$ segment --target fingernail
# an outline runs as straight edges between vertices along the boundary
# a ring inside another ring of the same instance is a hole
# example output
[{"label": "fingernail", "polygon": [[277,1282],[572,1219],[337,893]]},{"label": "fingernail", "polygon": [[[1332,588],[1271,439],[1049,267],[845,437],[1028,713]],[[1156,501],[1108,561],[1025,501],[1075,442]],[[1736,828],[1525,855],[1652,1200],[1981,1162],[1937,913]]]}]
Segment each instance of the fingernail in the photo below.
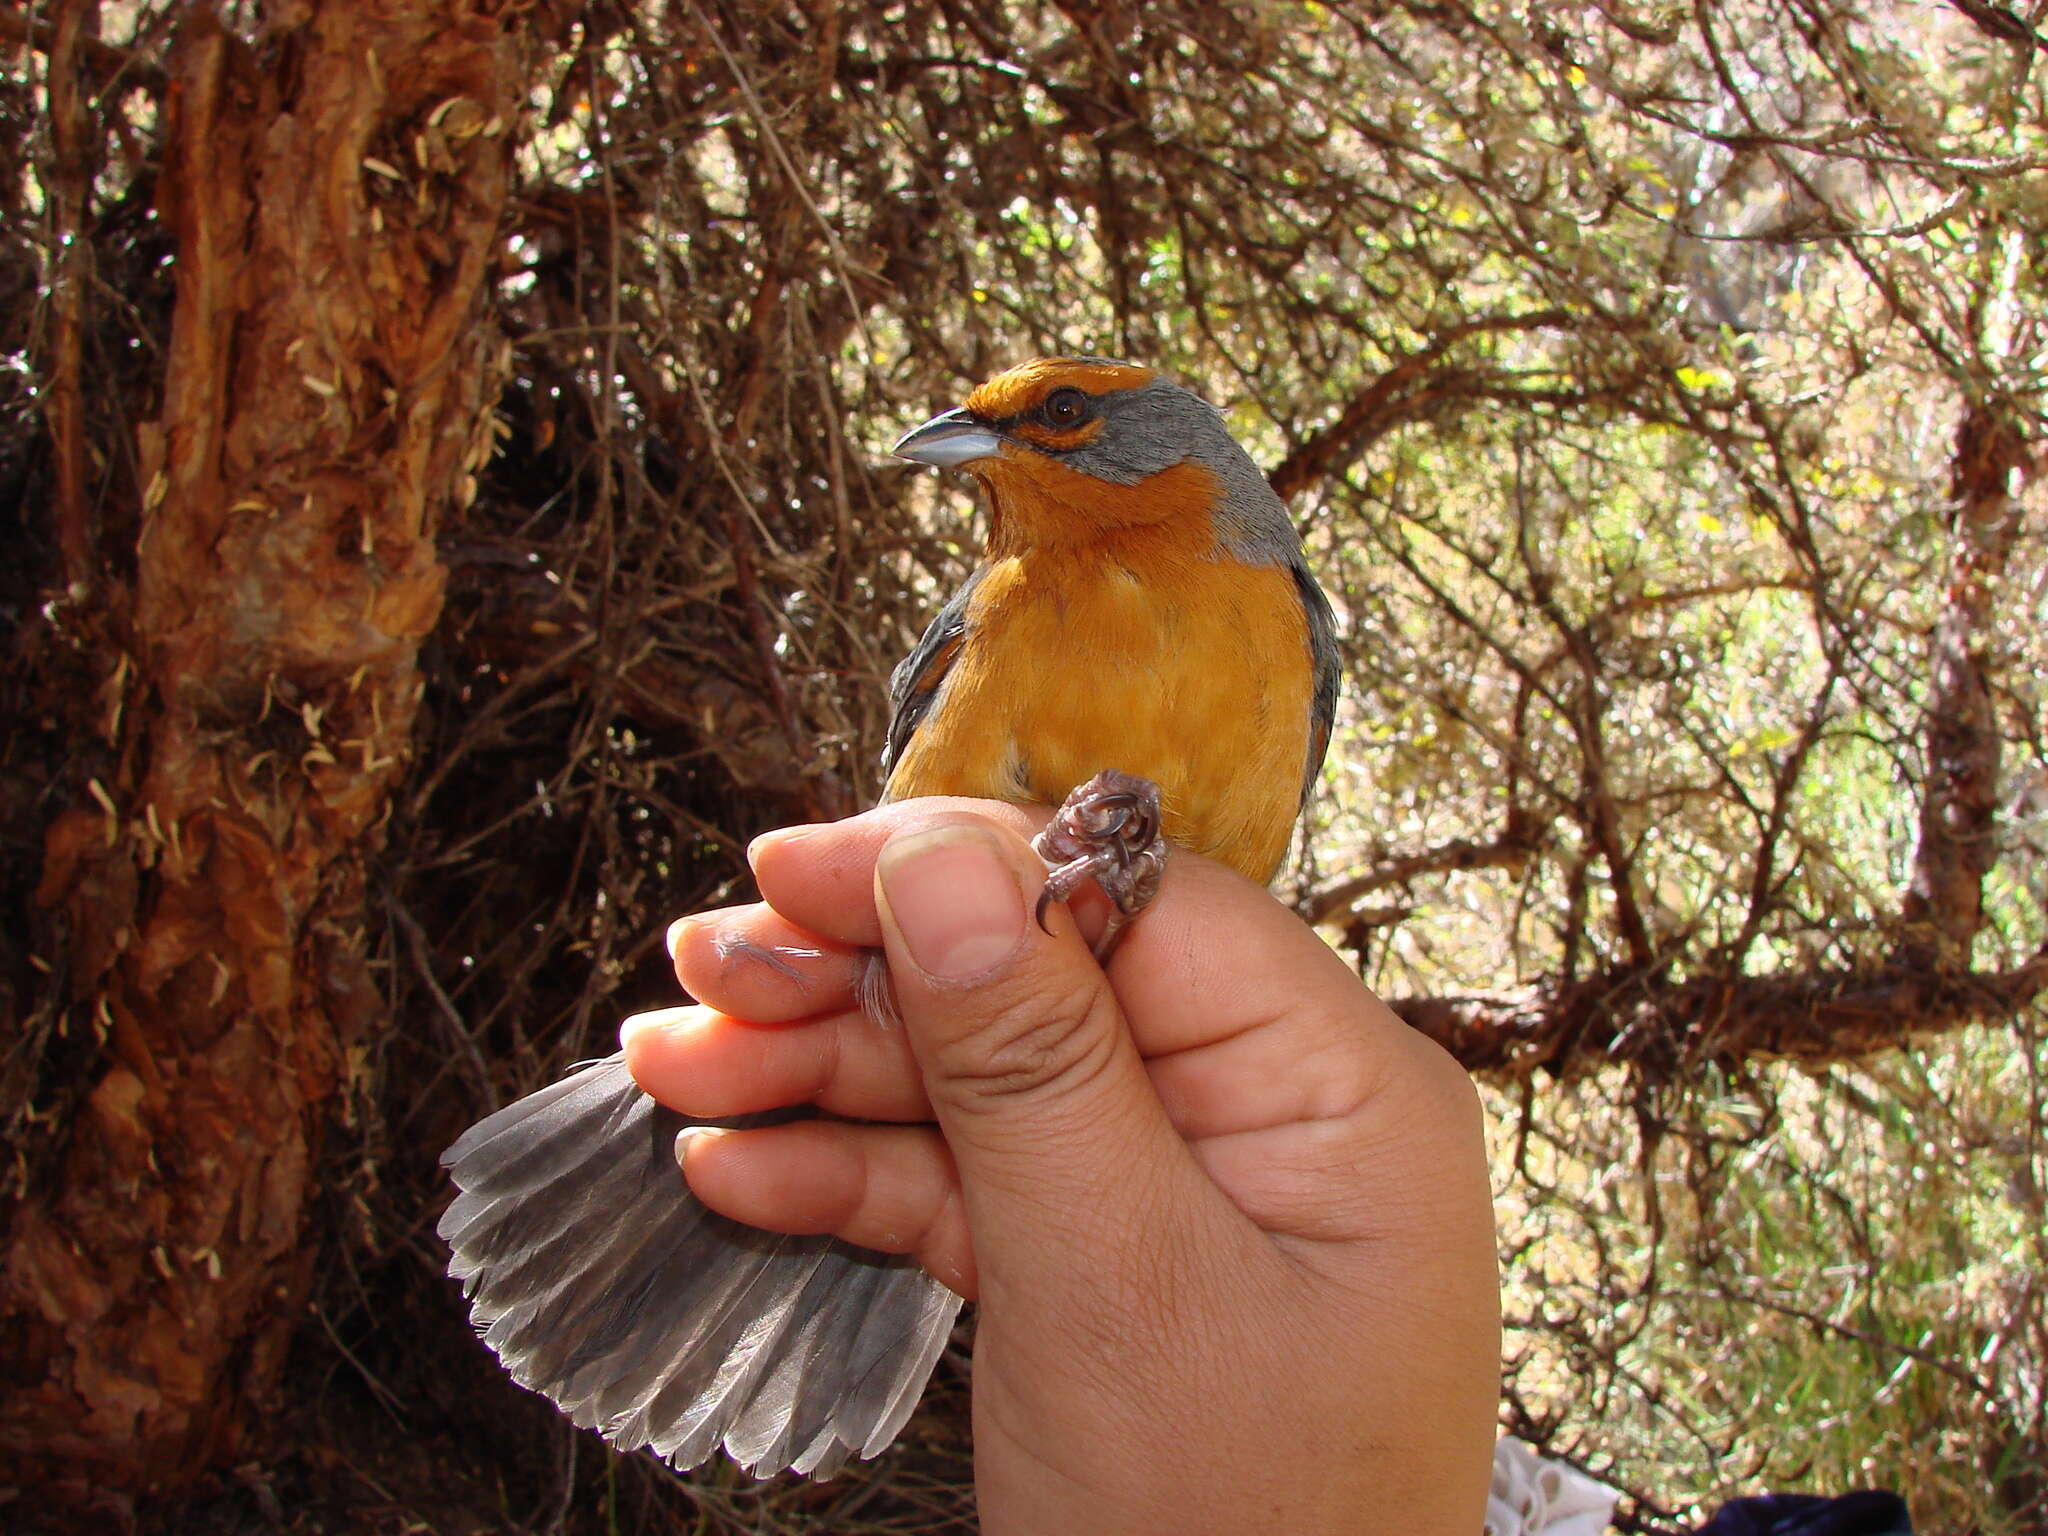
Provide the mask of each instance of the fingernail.
[{"label": "fingernail", "polygon": [[689,1126],[678,1132],[675,1141],[675,1156],[679,1167],[686,1166],[689,1149],[697,1143],[718,1138],[726,1133],[724,1128],[705,1126]]},{"label": "fingernail", "polygon": [[954,980],[976,976],[1014,952],[1022,936],[1025,908],[1018,882],[988,831],[971,825],[951,825],[897,837],[883,847],[876,866],[883,897],[913,961],[929,976]]},{"label": "fingernail", "polygon": [[695,1028],[714,1015],[716,1011],[702,1005],[692,1003],[677,1006],[651,1010],[627,1017],[620,1024],[619,1037],[622,1050],[628,1048],[636,1037],[659,1029],[678,1035]]},{"label": "fingernail", "polygon": [[635,1037],[659,1026],[670,1010],[658,1010],[629,1016],[622,1021],[619,1027],[619,1041],[622,1050],[629,1048]]},{"label": "fingernail", "polygon": [[693,915],[686,915],[670,924],[665,934],[665,943],[672,962],[676,960],[683,937],[690,925],[699,920]]},{"label": "fingernail", "polygon": [[750,868],[754,866],[757,859],[762,852],[770,848],[795,844],[814,834],[819,828],[812,826],[801,825],[776,829],[758,835],[748,845],[746,855]]}]

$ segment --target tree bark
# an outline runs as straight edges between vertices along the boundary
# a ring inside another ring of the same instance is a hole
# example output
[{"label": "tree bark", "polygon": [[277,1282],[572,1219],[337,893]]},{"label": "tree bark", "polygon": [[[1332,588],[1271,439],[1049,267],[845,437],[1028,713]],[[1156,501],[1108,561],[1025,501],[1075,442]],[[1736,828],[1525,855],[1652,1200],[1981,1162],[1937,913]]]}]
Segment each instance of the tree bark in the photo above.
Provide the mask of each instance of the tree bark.
[{"label": "tree bark", "polygon": [[407,758],[422,685],[416,655],[442,604],[435,526],[489,452],[503,342],[481,321],[510,181],[508,128],[524,100],[524,6],[472,0],[302,0],[276,6],[254,41],[226,32],[212,7],[189,7],[172,56],[159,210],[175,240],[177,297],[159,416],[139,429],[141,535],[133,552],[98,549],[107,576],[101,622],[119,647],[101,691],[111,774],[91,778],[47,827],[39,902],[68,937],[67,1018],[100,1038],[94,1085],[12,1215],[0,1295],[0,1348],[13,1390],[0,1414],[0,1480],[162,1490],[230,1457],[272,1395],[318,1249],[305,1221],[313,1153],[379,1001],[366,958],[365,873]]},{"label": "tree bark", "polygon": [[2013,484],[2029,463],[2026,441],[2005,401],[1977,401],[1966,409],[1958,429],[1948,521],[1953,542],[1948,581],[1930,643],[1930,672],[1925,715],[1925,765],[1913,875],[1901,906],[1903,937],[1899,957],[1904,966],[1953,973],[1968,969],[1976,934],[1983,925],[1983,882],[1998,857],[1996,826],[2001,776],[2002,737],[1992,690],[1993,667],[1988,653],[1995,602],[2022,520]]}]

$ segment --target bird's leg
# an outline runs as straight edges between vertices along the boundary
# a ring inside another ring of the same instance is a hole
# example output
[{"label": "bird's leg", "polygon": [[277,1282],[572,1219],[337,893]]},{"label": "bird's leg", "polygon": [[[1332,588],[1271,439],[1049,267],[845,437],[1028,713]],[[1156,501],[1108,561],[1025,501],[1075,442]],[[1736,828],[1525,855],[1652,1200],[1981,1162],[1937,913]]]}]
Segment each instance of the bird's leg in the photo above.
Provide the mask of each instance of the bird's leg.
[{"label": "bird's leg", "polygon": [[1048,876],[1035,913],[1042,928],[1049,903],[1067,900],[1091,876],[1112,904],[1107,921],[1093,947],[1097,960],[1107,961],[1127,923],[1156,896],[1164,870],[1167,848],[1162,831],[1159,787],[1149,780],[1106,769],[1071,792],[1046,828],[1033,841],[1033,848],[1048,865]]}]

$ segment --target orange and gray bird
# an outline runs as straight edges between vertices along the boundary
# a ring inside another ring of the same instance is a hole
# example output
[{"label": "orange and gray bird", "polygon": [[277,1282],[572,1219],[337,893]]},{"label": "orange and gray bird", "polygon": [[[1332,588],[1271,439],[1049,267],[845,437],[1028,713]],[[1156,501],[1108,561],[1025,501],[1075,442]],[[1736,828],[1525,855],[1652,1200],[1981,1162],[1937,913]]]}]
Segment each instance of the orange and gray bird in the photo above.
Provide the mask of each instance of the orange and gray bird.
[{"label": "orange and gray bird", "polygon": [[[1332,616],[1284,506],[1208,402],[1147,369],[1096,357],[1034,359],[998,375],[894,445],[899,457],[971,473],[986,492],[989,531],[983,559],[893,676],[884,799],[953,794],[1062,807],[1037,846],[1051,867],[1047,899],[1063,899],[1090,877],[1111,897],[1111,932],[1157,889],[1166,842],[1216,858],[1263,884],[1275,874],[1328,743],[1338,675]],[[684,1120],[640,1092],[615,1054],[477,1123],[442,1157],[460,1191],[439,1225],[478,1327],[514,1377],[623,1450],[647,1447],[680,1470],[720,1448],[759,1477],[786,1468],[819,1477],[886,1447],[910,1413],[948,1336],[961,1300],[910,1261],[821,1237],[766,1234],[706,1210],[678,1176],[673,1147]]]}]

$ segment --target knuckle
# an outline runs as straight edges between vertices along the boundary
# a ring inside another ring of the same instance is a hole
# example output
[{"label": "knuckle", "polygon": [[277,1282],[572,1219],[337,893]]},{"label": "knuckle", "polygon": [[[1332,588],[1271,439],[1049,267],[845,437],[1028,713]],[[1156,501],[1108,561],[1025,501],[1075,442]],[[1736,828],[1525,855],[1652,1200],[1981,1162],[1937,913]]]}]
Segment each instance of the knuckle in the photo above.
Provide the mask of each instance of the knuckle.
[{"label": "knuckle", "polygon": [[1054,990],[1036,990],[1005,997],[969,1028],[946,1041],[937,1064],[945,1090],[959,1100],[984,1101],[1026,1096],[1042,1098],[1060,1096],[1087,1086],[1109,1067],[1117,1045],[1116,1009],[1105,982],[1079,983]]},{"label": "knuckle", "polygon": [[1465,1135],[1484,1139],[1485,1109],[1477,1085],[1465,1067],[1433,1041],[1425,1041],[1421,1074],[1440,1123]]},{"label": "knuckle", "polygon": [[960,1190],[957,1184],[949,1183],[937,1203],[926,1210],[900,1251],[915,1254],[936,1272],[942,1266],[951,1269],[955,1278],[963,1275],[959,1238],[965,1227],[960,1208]]}]

